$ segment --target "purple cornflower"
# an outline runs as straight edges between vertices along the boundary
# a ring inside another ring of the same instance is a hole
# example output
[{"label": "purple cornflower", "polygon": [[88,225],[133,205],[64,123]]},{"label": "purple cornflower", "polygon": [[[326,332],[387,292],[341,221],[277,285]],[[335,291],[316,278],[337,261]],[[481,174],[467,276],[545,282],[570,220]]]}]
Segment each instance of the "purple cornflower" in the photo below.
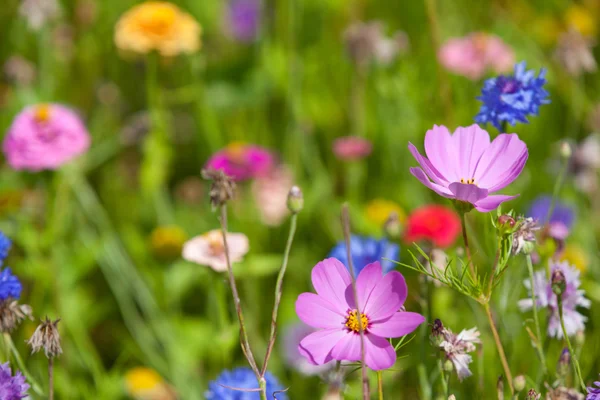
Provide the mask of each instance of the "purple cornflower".
[{"label": "purple cornflower", "polygon": [[[225,370],[214,380],[210,382],[208,390],[205,394],[206,400],[258,400],[260,396],[259,392],[255,392],[237,391],[230,388],[251,389],[255,389],[259,387],[258,382],[254,373],[249,367],[241,367],[231,370],[233,371]],[[265,375],[267,394],[267,400],[286,400],[287,396],[284,392],[280,392],[284,389],[280,382],[268,371]],[[275,391],[280,393],[274,395]]]},{"label": "purple cornflower", "polygon": [[527,115],[538,115],[540,105],[549,103],[548,93],[543,87],[546,82],[545,77],[546,70],[542,69],[536,78],[534,70],[526,71],[526,64],[524,61],[515,65],[514,70],[514,75],[503,75],[485,80],[481,95],[477,98],[484,103],[474,120],[480,124],[490,123],[500,130],[504,120],[514,126],[517,122],[527,123]]},{"label": "purple cornflower", "polygon": [[595,381],[594,383],[595,387],[591,386],[587,388],[588,393],[586,399],[587,400],[600,400],[600,381]]},{"label": "purple cornflower", "polygon": [[29,386],[26,382],[24,377],[18,370],[13,377],[13,375],[8,362],[0,365],[0,399],[5,400],[19,400],[27,397]]},{"label": "purple cornflower", "polygon": [[[352,235],[350,242],[353,266],[356,276],[360,273],[364,267],[373,262],[380,262],[384,273],[391,271],[395,265],[391,260],[399,261],[399,257],[400,247],[396,244],[391,242],[384,238],[382,239]],[[349,269],[346,245],[344,241],[340,241],[333,247],[328,256],[339,260]]]},{"label": "purple cornflower", "polygon": [[384,275],[379,262],[370,263],[363,269],[356,279],[357,305],[352,294],[352,283],[350,274],[344,265],[334,257],[321,261],[312,270],[312,282],[317,293],[301,293],[296,302],[296,313],[303,322],[320,330],[307,336],[300,342],[299,351],[310,362],[315,365],[322,365],[332,360],[357,362],[361,360],[361,343],[360,326],[364,331],[364,360],[367,367],[374,370],[383,370],[391,367],[396,362],[396,351],[387,339],[404,336],[412,332],[425,320],[422,315],[412,312],[400,311],[406,299],[408,291],[404,278],[398,271],[392,271]]},{"label": "purple cornflower", "polygon": [[558,240],[564,240],[568,234],[575,220],[575,211],[570,207],[557,201],[556,200],[550,219],[548,216],[552,200],[551,196],[540,196],[532,203],[527,214],[527,216],[538,222],[539,225],[548,224],[548,230],[549,236]]},{"label": "purple cornflower", "polygon": [[[583,331],[585,327],[585,321],[588,319],[576,310],[578,306],[589,308],[591,304],[590,300],[584,296],[585,292],[580,289],[580,271],[565,261],[560,262],[556,261],[551,261],[551,272],[560,271],[564,274],[565,281],[565,288],[562,294],[563,313],[566,331],[568,336],[573,336],[579,331]],[[534,276],[534,286],[537,299],[537,308],[544,307],[549,308],[550,314],[548,328],[548,335],[560,339],[564,337],[560,323],[558,308],[557,297],[552,288],[552,281],[547,278],[545,271],[537,271]],[[519,300],[519,306],[523,312],[532,309],[533,303],[531,298]],[[528,279],[523,282],[530,294],[531,291],[531,281]]]},{"label": "purple cornflower", "polygon": [[229,4],[227,15],[229,30],[233,38],[241,42],[250,42],[255,41],[259,33],[261,14],[261,7],[260,0],[232,0]]},{"label": "purple cornflower", "polygon": [[491,143],[488,133],[476,125],[457,128],[452,135],[446,127],[434,125],[433,129],[427,131],[425,138],[425,151],[427,158],[422,156],[413,144],[409,142],[409,150],[421,166],[409,169],[411,173],[427,187],[444,197],[472,204],[479,212],[488,212],[494,210],[503,202],[513,199],[518,196],[491,195],[507,186],[519,176],[528,158],[528,150],[526,144],[515,134],[500,134]]}]

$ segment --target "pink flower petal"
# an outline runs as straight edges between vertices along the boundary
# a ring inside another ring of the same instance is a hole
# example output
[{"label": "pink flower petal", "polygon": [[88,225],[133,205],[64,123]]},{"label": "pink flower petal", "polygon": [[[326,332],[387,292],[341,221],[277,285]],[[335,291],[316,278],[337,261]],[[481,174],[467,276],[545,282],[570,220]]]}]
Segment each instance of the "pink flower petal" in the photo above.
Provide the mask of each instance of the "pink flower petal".
[{"label": "pink flower petal", "polygon": [[458,165],[458,175],[466,180],[470,179],[474,177],[475,169],[479,160],[485,151],[490,145],[490,139],[488,133],[477,125],[474,124],[468,127],[458,127],[452,136],[455,144],[455,149],[458,149],[458,154],[456,154],[456,161]]},{"label": "pink flower petal", "polygon": [[326,329],[307,335],[300,343],[297,350],[311,363],[315,365],[322,365],[332,360],[331,351],[336,344],[343,338],[347,331],[342,329]]},{"label": "pink flower petal", "polygon": [[384,338],[368,333],[364,336],[365,348],[365,362],[368,367],[373,370],[380,370],[387,369],[393,366],[396,360],[396,354],[391,344]]},{"label": "pink flower petal", "polygon": [[480,200],[473,204],[477,210],[481,212],[489,212],[494,210],[502,203],[513,199],[519,196],[517,195],[512,196],[506,195],[492,195]]},{"label": "pink flower petal", "polygon": [[342,328],[345,320],[345,317],[343,313],[336,309],[336,307],[327,300],[313,293],[301,293],[298,298],[295,305],[298,317],[305,323],[310,326],[317,328]]},{"label": "pink flower petal", "polygon": [[409,169],[411,173],[414,176],[426,186],[441,196],[449,198],[453,198],[454,196],[449,189],[440,185],[434,183],[430,181],[428,177],[422,169],[418,167],[413,167]]},{"label": "pink flower petal", "polygon": [[397,271],[392,271],[381,277],[381,268],[377,269],[373,268],[369,269],[364,275],[366,268],[360,274],[358,279],[361,279],[361,275],[366,279],[372,282],[371,274],[379,274],[379,279],[365,299],[364,313],[368,316],[370,322],[372,323],[376,321],[389,318],[403,305],[407,295],[407,286],[402,274]]},{"label": "pink flower petal", "polygon": [[329,258],[320,262],[313,268],[311,277],[314,288],[319,295],[330,302],[340,313],[345,313],[349,307],[345,297],[346,288],[351,284],[351,278],[349,273],[345,266],[338,260],[334,258]]},{"label": "pink flower petal", "polygon": [[[358,276],[356,283],[357,293],[360,303],[360,309],[364,311],[365,307],[366,301],[377,284],[383,277],[382,268],[379,261],[369,264],[362,269]],[[346,298],[352,309],[357,308],[355,304],[351,286],[347,291]]]},{"label": "pink flower petal", "polygon": [[440,171],[435,168],[428,159],[422,156],[413,144],[409,142],[409,150],[413,156],[420,165],[424,171],[434,182],[443,186],[448,186],[449,182]]},{"label": "pink flower petal", "polygon": [[412,332],[421,324],[425,321],[425,318],[420,314],[412,312],[396,312],[391,318],[371,324],[369,328],[369,333],[385,338],[394,338],[406,335]]},{"label": "pink flower petal", "polygon": [[[331,352],[332,358],[339,361],[357,361],[361,360],[361,339],[360,334],[353,331],[346,331],[346,333],[334,347]],[[367,341],[365,336],[365,342]]]},{"label": "pink flower petal", "polygon": [[477,165],[474,176],[476,184],[481,187],[487,188],[491,192],[499,190],[506,186],[516,179],[521,172],[527,159],[528,153],[526,144],[515,134],[500,134],[491,144],[481,157]]},{"label": "pink flower petal", "polygon": [[457,200],[464,201],[474,204],[480,200],[485,198],[488,194],[488,190],[480,188],[473,184],[466,184],[455,182],[449,185],[449,189]]},{"label": "pink flower petal", "polygon": [[446,127],[434,125],[433,129],[427,131],[424,144],[425,152],[427,157],[436,170],[441,172],[449,182],[459,181],[461,177],[457,175],[456,163],[457,149],[450,133]]}]

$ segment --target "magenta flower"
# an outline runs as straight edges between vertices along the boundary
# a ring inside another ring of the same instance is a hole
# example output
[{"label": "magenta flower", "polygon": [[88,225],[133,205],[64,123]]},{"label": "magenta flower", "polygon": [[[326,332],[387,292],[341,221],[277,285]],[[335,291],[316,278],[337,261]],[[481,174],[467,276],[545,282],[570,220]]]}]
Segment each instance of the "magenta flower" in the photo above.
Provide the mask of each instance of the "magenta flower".
[{"label": "magenta flower", "polygon": [[90,137],[85,127],[77,114],[67,107],[56,104],[42,104],[25,108],[14,120],[4,140],[3,149],[9,165],[14,169],[21,170],[38,171],[47,169],[52,170],[57,168],[86,151],[90,144]]},{"label": "magenta flower", "polygon": [[307,336],[300,342],[299,351],[313,365],[322,365],[332,360],[345,361],[361,361],[361,338],[359,328],[359,314],[364,330],[365,364],[373,370],[387,369],[396,362],[396,354],[394,348],[386,338],[394,338],[403,336],[412,332],[425,320],[422,315],[412,312],[399,311],[407,298],[407,287],[403,277],[398,271],[391,271],[384,276],[379,262],[368,264],[359,274],[356,282],[359,307],[355,304],[352,288],[350,273],[340,261],[334,258],[328,258],[318,263],[312,270],[312,283],[317,293],[301,293],[296,302],[296,313],[303,322],[320,330]]},{"label": "magenta flower", "polygon": [[371,142],[367,139],[355,136],[344,136],[336,139],[333,144],[333,151],[336,157],[341,160],[348,161],[360,160],[370,155],[372,148]]},{"label": "magenta flower", "polygon": [[425,150],[427,158],[422,156],[413,144],[409,142],[409,150],[421,166],[410,168],[411,173],[427,187],[444,197],[472,204],[479,212],[488,212],[494,210],[503,202],[513,199],[519,195],[491,195],[507,186],[519,176],[528,158],[527,146],[519,139],[517,134],[500,134],[490,143],[490,135],[476,124],[466,127],[459,127],[452,135],[445,126],[436,126],[427,132],[425,138]]},{"label": "magenta flower", "polygon": [[235,142],[216,153],[208,160],[204,168],[206,169],[223,170],[223,172],[235,180],[239,181],[267,176],[275,164],[275,158],[273,154],[266,149],[259,146]]}]

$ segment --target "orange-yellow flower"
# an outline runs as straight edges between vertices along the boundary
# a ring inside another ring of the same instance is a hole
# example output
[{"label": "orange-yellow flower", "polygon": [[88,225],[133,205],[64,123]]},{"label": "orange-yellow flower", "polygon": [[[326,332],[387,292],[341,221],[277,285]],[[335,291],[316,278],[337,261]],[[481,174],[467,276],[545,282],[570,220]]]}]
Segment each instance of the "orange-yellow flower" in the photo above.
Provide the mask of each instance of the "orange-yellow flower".
[{"label": "orange-yellow flower", "polygon": [[392,212],[395,212],[398,216],[400,222],[404,222],[406,218],[406,215],[403,209],[395,202],[384,199],[374,199],[367,204],[365,209],[365,213],[368,220],[378,225],[383,225],[389,217]]},{"label": "orange-yellow flower", "polygon": [[133,398],[137,400],[174,400],[175,396],[167,384],[163,380],[161,376],[154,370],[146,367],[137,367],[128,371],[125,375],[125,384],[127,393]]},{"label": "orange-yellow flower", "polygon": [[568,244],[560,257],[560,261],[567,261],[578,269],[582,274],[586,272],[588,268],[589,264],[589,259],[584,250],[576,245]]},{"label": "orange-yellow flower", "polygon": [[120,17],[115,29],[115,42],[117,47],[122,50],[142,54],[146,54],[152,51],[157,51],[163,56],[169,57],[184,53],[192,53],[198,51],[201,45],[200,37],[201,33],[201,27],[193,17],[179,9],[176,5],[167,2],[157,1],[147,1],[132,8]]}]

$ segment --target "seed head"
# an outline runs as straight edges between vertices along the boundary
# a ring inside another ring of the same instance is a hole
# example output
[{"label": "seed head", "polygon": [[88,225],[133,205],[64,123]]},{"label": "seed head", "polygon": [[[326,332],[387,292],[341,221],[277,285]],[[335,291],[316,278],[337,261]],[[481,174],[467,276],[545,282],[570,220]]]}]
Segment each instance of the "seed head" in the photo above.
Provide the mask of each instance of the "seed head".
[{"label": "seed head", "polygon": [[0,332],[5,332],[9,333],[12,331],[26,318],[32,319],[32,310],[30,306],[25,304],[21,305],[15,299],[8,298],[0,303]]},{"label": "seed head", "polygon": [[32,354],[38,352],[43,348],[47,358],[53,358],[63,353],[60,342],[60,337],[57,326],[59,319],[52,321],[46,317],[45,320],[41,320],[41,324],[36,329],[34,333],[27,343],[32,349]]},{"label": "seed head", "polygon": [[303,208],[304,204],[304,200],[302,190],[297,186],[293,186],[290,190],[288,194],[287,201],[287,206],[290,211],[294,214],[298,214]]},{"label": "seed head", "polygon": [[232,179],[221,170],[204,169],[202,171],[202,175],[204,179],[212,181],[209,194],[212,207],[215,209],[225,204],[234,197],[236,185]]}]

